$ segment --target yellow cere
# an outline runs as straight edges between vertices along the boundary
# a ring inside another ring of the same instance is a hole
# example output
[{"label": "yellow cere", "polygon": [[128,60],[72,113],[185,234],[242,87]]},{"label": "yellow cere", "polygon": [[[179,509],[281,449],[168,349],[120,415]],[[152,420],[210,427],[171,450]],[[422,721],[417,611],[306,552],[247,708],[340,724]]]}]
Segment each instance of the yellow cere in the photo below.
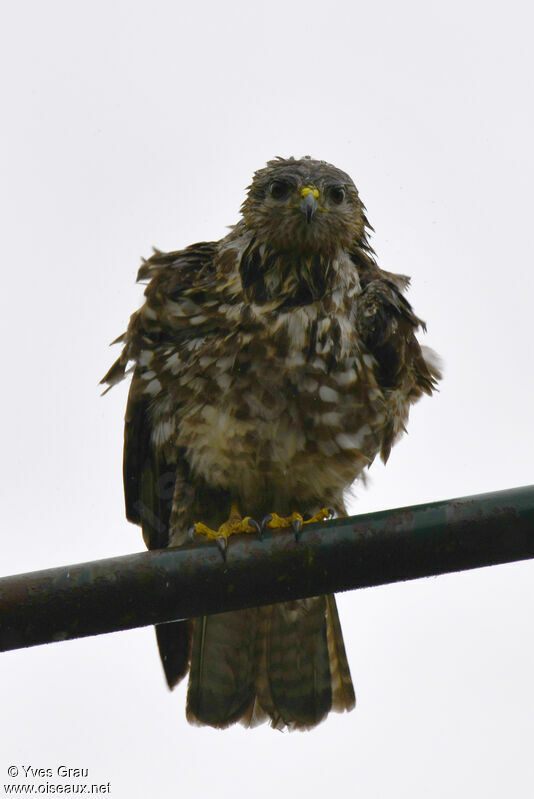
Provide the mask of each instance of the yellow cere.
[{"label": "yellow cere", "polygon": [[301,196],[304,198],[309,194],[311,193],[314,197],[316,199],[318,198],[320,193],[318,189],[316,187],[312,186],[306,186],[302,188],[301,192]]}]

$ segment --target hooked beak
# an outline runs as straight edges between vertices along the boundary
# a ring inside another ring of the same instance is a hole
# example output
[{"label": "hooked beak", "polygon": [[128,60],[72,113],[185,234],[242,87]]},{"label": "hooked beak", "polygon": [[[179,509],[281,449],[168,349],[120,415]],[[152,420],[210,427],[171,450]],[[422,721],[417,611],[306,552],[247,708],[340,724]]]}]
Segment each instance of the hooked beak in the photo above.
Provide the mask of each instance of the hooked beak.
[{"label": "hooked beak", "polygon": [[317,199],[319,192],[316,188],[306,187],[302,189],[301,194],[303,198],[299,207],[301,212],[305,214],[307,223],[310,223],[317,209]]}]

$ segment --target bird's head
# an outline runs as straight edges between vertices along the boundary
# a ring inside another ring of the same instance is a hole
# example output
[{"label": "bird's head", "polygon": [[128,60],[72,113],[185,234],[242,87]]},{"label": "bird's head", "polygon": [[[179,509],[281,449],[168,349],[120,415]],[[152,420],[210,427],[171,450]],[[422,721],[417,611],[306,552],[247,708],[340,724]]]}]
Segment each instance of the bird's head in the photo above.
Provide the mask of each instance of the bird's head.
[{"label": "bird's head", "polygon": [[241,210],[246,227],[255,232],[257,240],[280,252],[296,252],[331,256],[341,249],[348,250],[357,245],[365,234],[366,221],[363,207],[353,181],[345,172],[325,162],[306,157],[298,160],[278,158],[268,162],[266,166],[255,173]]}]

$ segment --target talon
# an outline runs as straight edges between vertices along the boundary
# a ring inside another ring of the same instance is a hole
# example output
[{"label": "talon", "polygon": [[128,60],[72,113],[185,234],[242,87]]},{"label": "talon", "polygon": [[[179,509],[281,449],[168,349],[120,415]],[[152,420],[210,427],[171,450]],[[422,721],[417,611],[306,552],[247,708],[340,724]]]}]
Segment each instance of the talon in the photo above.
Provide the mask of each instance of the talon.
[{"label": "talon", "polygon": [[330,508],[323,508],[308,519],[304,520],[301,513],[294,511],[290,516],[282,517],[275,513],[271,513],[264,517],[261,526],[263,532],[267,528],[276,529],[287,528],[291,527],[297,535],[301,532],[303,525],[329,520],[334,517],[335,512]]},{"label": "talon", "polygon": [[331,520],[335,518],[335,510],[329,507],[325,509],[328,511],[329,516],[328,520]]},{"label": "talon", "polygon": [[215,540],[220,535],[219,531],[214,530],[201,522],[196,522],[192,527],[193,535],[203,535],[209,540]]},{"label": "talon", "polygon": [[265,530],[269,524],[273,519],[273,514],[269,514],[265,516],[261,522],[261,534],[262,536],[265,531]]},{"label": "talon", "polygon": [[194,541],[195,534],[196,532],[195,528],[195,524],[193,524],[188,530],[187,534],[190,541]]},{"label": "talon", "polygon": [[326,521],[330,520],[334,515],[334,511],[330,508],[325,508],[321,509],[310,518],[305,521],[304,524],[308,524],[317,522]]},{"label": "talon", "polygon": [[225,536],[217,536],[215,540],[218,547],[222,555],[224,561],[226,561],[227,556],[228,540]]},{"label": "talon", "polygon": [[247,518],[243,521],[247,521],[249,525],[249,527],[253,529],[260,537],[260,539],[263,535],[263,531],[262,529],[256,520],[250,517],[245,517]]},{"label": "talon", "polygon": [[298,542],[300,537],[300,532],[301,534],[303,524],[303,520],[299,518],[295,518],[292,522],[291,526],[293,531],[294,532],[296,541]]},{"label": "talon", "polygon": [[299,512],[295,512],[287,517],[282,517],[275,513],[270,514],[264,518],[263,523],[271,529],[282,529],[291,527],[296,520],[304,521],[302,516]]},{"label": "talon", "polygon": [[202,534],[209,540],[214,540],[223,539],[227,541],[229,537],[235,534],[242,533],[261,532],[258,523],[249,516],[242,518],[236,503],[232,503],[230,514],[228,519],[216,530],[209,527],[201,522],[195,523],[192,528],[193,534]]}]

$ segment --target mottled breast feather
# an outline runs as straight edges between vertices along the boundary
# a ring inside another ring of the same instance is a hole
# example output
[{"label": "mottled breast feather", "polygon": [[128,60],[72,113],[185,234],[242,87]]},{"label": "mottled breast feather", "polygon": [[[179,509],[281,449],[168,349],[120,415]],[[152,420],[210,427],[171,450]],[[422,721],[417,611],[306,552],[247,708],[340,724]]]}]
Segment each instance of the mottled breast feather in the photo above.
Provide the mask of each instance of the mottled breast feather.
[{"label": "mottled breast feather", "polygon": [[423,326],[402,294],[409,279],[380,270],[367,247],[326,257],[274,252],[240,224],[221,242],[197,244],[175,253],[156,253],[140,268],[139,279],[149,280],[142,308],[132,316],[121,356],[106,378],[113,383],[131,360],[135,363],[129,407],[138,402],[149,410],[152,444],[167,462],[174,462],[179,454],[185,456],[189,469],[208,484],[236,492],[248,506],[256,506],[267,492],[288,503],[296,496],[313,505],[323,495],[340,496],[380,451],[384,460],[405,426],[410,405],[424,392],[431,393],[439,372],[420,347],[414,333]]}]

